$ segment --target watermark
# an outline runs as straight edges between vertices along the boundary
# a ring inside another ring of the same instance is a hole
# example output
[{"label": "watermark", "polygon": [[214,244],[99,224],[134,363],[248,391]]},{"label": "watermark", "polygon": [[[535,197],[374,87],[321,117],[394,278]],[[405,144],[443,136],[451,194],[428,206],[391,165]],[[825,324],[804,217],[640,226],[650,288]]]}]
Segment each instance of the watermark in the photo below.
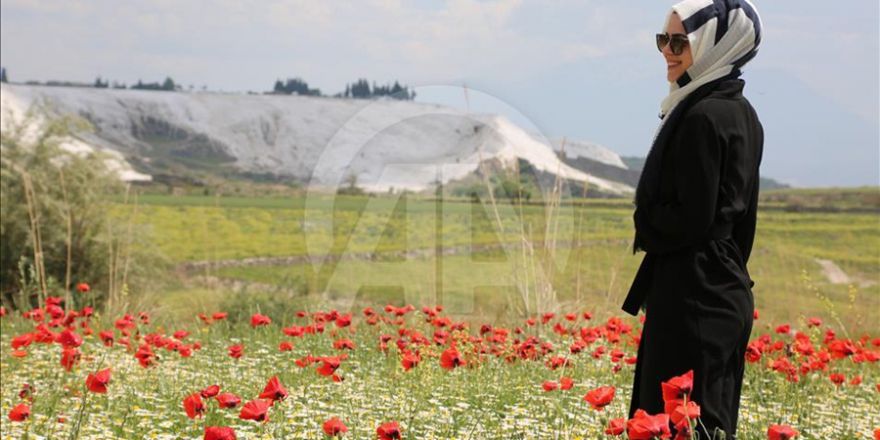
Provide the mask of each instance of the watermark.
[{"label": "watermark", "polygon": [[[585,174],[561,162],[551,142],[530,124],[513,124],[509,118],[528,121],[523,114],[493,95],[459,86],[434,85],[415,88],[416,93],[462,94],[462,100],[477,101],[496,110],[492,113],[479,113],[431,104],[381,100],[367,101],[338,128],[323,148],[307,184],[302,223],[308,257],[322,282],[315,286],[324,299],[343,309],[383,300],[393,304],[442,305],[449,313],[502,312],[520,315],[554,311],[558,306],[555,277],[565,269],[576,233],[574,205],[560,202],[576,191],[585,191]],[[361,189],[371,197],[350,197]]]}]

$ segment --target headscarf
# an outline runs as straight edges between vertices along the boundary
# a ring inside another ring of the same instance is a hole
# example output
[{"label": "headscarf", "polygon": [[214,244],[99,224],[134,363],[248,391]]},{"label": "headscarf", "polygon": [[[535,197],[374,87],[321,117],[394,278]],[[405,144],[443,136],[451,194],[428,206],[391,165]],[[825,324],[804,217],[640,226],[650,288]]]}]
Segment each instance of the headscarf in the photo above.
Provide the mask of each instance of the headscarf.
[{"label": "headscarf", "polygon": [[682,76],[670,84],[670,91],[661,103],[660,117],[661,118],[686,96],[701,85],[722,77],[741,67],[755,56],[761,40],[761,22],[757,11],[749,0],[685,0],[674,5],[667,14],[663,29],[667,29],[673,13],[677,13],[681,19],[689,41],[693,63]]},{"label": "headscarf", "polygon": [[[656,196],[660,181],[660,168],[665,145],[680,115],[695,102],[709,93],[722,81],[738,78],[741,74],[740,68],[756,56],[762,33],[761,19],[750,0],[684,0],[672,6],[666,17],[663,29],[667,29],[673,13],[678,13],[688,37],[693,63],[676,81],[670,83],[670,92],[661,102],[659,115],[661,121],[655,132],[653,141],[639,180],[634,202],[638,211],[648,205]],[[640,248],[641,243],[637,229],[633,246],[633,254]]]}]

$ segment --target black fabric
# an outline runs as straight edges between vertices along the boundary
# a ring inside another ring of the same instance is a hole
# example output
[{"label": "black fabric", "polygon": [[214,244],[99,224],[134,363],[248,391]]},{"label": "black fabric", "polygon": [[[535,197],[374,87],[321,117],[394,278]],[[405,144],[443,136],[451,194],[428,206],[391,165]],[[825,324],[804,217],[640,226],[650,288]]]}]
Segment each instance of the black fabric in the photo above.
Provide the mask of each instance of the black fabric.
[{"label": "black fabric", "polygon": [[[663,156],[671,137],[675,133],[682,115],[687,112],[694,103],[699,101],[717,88],[723,82],[738,78],[742,74],[738,69],[734,69],[731,73],[726,76],[707,83],[697,88],[677,104],[666,117],[666,120],[654,140],[644,163],[637,186],[634,201],[636,208],[648,206],[657,200],[660,184],[660,176],[663,163]],[[642,245],[639,234],[640,229],[636,228],[633,246],[633,255],[640,249],[646,250]],[[681,76],[687,76],[686,72]]]},{"label": "black fabric", "polygon": [[747,270],[756,228],[759,171],[763,150],[763,129],[752,106],[742,95],[744,80],[728,77],[701,87],[678,105],[676,119],[667,121],[666,133],[660,133],[650,155],[655,153],[654,185],[646,181],[647,161],[640,183],[644,187],[633,216],[639,248],[646,252],[623,307],[626,312],[636,316],[641,305],[646,314],[639,345],[629,417],[640,407],[653,415],[664,411],[660,383],[694,369],[694,390],[691,398],[701,405],[703,423],[711,431],[716,427],[725,431],[729,440],[736,434],[745,352],[752,326],[754,306],[753,282]]}]

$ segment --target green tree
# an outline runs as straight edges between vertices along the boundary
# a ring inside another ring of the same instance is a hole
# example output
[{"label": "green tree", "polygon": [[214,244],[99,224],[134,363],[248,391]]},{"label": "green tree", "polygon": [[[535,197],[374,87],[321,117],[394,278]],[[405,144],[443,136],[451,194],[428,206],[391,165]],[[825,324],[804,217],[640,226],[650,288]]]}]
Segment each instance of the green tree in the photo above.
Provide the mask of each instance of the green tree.
[{"label": "green tree", "polygon": [[[127,191],[126,187],[106,164],[109,156],[98,152],[86,154],[72,153],[60,147],[62,143],[76,138],[92,128],[84,119],[74,116],[51,118],[44,105],[30,109],[22,120],[16,121],[9,115],[3,118],[3,129],[0,136],[0,272],[0,301],[20,310],[38,305],[47,296],[63,296],[70,307],[80,307],[86,304],[101,305],[109,298],[122,300],[127,286],[138,291],[161,279],[165,260],[151,243],[147,230],[136,225],[132,217],[120,214],[120,210],[131,213],[131,205],[121,206],[113,200]],[[87,295],[72,295],[71,290],[79,282],[88,283],[92,288]]]},{"label": "green tree", "polygon": [[176,88],[174,81],[169,77],[166,77],[166,78],[163,83],[162,88],[163,90],[170,91],[174,91]]}]

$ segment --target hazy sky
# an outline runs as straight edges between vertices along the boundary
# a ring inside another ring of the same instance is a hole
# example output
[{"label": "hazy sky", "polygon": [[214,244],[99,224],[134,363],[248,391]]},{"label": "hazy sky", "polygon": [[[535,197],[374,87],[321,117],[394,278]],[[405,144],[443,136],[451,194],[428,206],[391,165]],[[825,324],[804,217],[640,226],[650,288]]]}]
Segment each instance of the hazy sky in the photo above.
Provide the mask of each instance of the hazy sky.
[{"label": "hazy sky", "polygon": [[[671,1],[636,2],[569,0],[537,1],[260,1],[256,2],[167,0],[147,2],[91,1],[3,0],[0,7],[0,55],[12,81],[60,79],[92,82],[96,76],[127,83],[161,81],[168,75],[181,84],[227,91],[269,91],[276,79],[299,76],[327,95],[341,91],[360,76],[381,84],[397,80],[420,92],[416,99],[464,107],[463,83],[470,89],[471,110],[499,112],[547,137],[567,137],[598,142],[624,155],[646,155],[657,120],[658,104],[668,89],[663,61],[653,44],[653,34],[659,30]],[[810,0],[755,0],[766,30],[758,56],[744,69],[745,93],[758,111],[767,133],[762,174],[798,186],[880,185],[880,17],[877,0],[855,0],[834,4]]]}]

